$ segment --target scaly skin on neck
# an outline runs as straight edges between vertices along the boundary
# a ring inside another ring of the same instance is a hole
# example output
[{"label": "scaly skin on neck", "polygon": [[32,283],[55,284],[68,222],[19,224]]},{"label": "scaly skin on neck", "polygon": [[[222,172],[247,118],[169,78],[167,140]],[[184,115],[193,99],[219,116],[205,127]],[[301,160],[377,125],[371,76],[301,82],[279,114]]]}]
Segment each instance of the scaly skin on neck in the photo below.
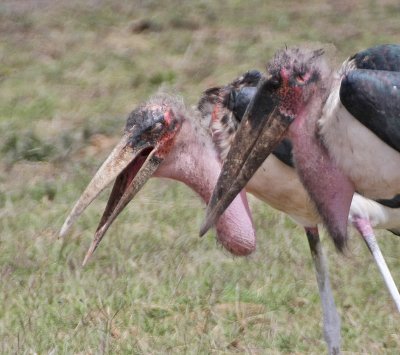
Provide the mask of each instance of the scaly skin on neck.
[{"label": "scaly skin on neck", "polygon": [[[155,174],[155,176],[169,178],[182,182],[195,191],[202,198],[205,203],[208,203],[221,170],[221,165],[217,153],[212,145],[210,137],[204,133],[199,135],[198,130],[203,129],[187,119],[183,122],[181,130],[169,155],[168,155]],[[216,227],[219,241],[227,250],[236,255],[248,255],[254,251],[256,242],[255,237],[255,233],[246,197],[243,190],[227,209],[217,222]]]}]

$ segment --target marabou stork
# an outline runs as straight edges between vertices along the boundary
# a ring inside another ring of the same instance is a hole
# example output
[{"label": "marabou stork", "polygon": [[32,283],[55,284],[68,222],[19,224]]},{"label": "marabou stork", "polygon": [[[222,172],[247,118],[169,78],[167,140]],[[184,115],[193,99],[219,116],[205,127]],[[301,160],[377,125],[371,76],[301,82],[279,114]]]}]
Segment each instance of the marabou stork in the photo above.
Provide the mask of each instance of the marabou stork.
[{"label": "marabou stork", "polygon": [[[160,93],[137,108],[129,115],[122,138],[97,172],[69,214],[60,232],[61,237],[65,235],[73,223],[102,190],[115,180],[114,186],[102,217],[96,231],[94,239],[85,257],[83,264],[87,262],[113,221],[151,176],[170,178],[183,182],[199,194],[204,201],[208,201],[221,169],[221,164],[208,131],[202,126],[200,113],[185,107],[182,100],[175,96]],[[245,193],[243,192],[223,215],[217,224],[216,228],[219,242],[234,255],[248,255],[255,250],[255,235]]]},{"label": "marabou stork", "polygon": [[[309,199],[292,165],[291,142],[285,139],[263,163],[246,185],[246,190],[270,206],[287,214],[297,223],[304,227],[312,255],[321,302],[323,317],[323,333],[330,354],[339,352],[341,336],[340,316],[337,311],[331,287],[327,262],[321,244],[317,225],[320,219],[316,210]],[[198,109],[209,124],[214,143],[217,148],[221,161],[225,161],[239,124],[248,105],[256,91],[256,87],[262,76],[259,71],[253,70],[246,73],[225,87],[215,87],[205,91],[198,105]]]},{"label": "marabou stork", "polygon": [[397,234],[400,222],[397,216],[400,201],[400,45],[381,45],[360,52],[348,59],[338,71],[332,71],[324,60],[322,49],[315,51],[295,49],[284,50],[277,53],[268,67],[268,77],[261,80],[234,139],[208,207],[206,220],[201,229],[201,235],[211,226],[232,199],[246,184],[263,162],[284,138],[289,138],[293,146],[293,153],[296,169],[303,184],[314,203],[338,250],[342,250],[346,247],[348,218],[353,195],[355,191],[378,202],[365,207],[356,204],[351,221],[367,240],[373,235],[374,217],[382,218],[382,226],[393,231]]},{"label": "marabou stork", "polygon": [[[246,184],[246,190],[273,207],[288,214],[291,218],[304,227],[307,235],[313,259],[319,291],[321,296],[324,322],[324,333],[330,354],[340,347],[340,318],[337,312],[331,290],[327,263],[323,253],[319,237],[317,224],[322,222],[300,181],[294,168],[291,141],[285,138],[272,152]],[[256,87],[263,75],[255,69],[246,73],[225,87],[216,87],[205,91],[198,106],[204,117],[208,117],[214,142],[218,148],[221,160],[225,160],[239,124],[249,103],[256,91]],[[374,234],[368,233],[358,223],[358,218],[362,216],[371,228],[367,231],[372,231],[372,226],[380,228],[392,228],[400,226],[400,209],[392,209],[355,193],[350,210],[349,220],[361,234],[366,242],[383,276],[385,282],[397,306],[400,307],[400,297],[399,293],[377,243]]]}]

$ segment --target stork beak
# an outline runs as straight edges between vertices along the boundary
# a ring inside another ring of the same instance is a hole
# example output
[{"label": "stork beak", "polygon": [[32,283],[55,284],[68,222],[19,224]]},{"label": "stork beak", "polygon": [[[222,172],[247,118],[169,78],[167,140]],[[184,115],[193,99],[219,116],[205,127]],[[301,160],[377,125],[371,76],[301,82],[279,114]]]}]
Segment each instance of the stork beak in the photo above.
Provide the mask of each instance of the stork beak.
[{"label": "stork beak", "polygon": [[156,151],[155,147],[148,142],[140,141],[137,146],[132,146],[130,139],[134,132],[126,132],[120,141],[95,175],[73,208],[66,220],[60,232],[60,237],[64,237],[74,222],[97,196],[115,179],[116,179],[106,207],[95,234],[94,239],[83,261],[84,266],[99,244],[101,240],[112,223],[118,215],[144,185],[157,169],[162,161],[161,158],[155,155]]},{"label": "stork beak", "polygon": [[258,86],[257,91],[249,105],[237,132],[223,166],[206,211],[206,218],[200,230],[200,236],[204,235],[215,223],[225,210],[244,187],[264,161],[283,138],[292,120],[289,116],[282,115],[278,109],[278,101],[273,92],[276,86],[276,82],[272,79],[263,79]]}]

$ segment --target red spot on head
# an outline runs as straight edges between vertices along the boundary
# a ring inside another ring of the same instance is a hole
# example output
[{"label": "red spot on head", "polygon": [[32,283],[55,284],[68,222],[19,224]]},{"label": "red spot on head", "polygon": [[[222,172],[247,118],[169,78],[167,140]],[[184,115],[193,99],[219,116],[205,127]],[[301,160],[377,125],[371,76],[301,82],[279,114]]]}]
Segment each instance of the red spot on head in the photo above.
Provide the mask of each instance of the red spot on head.
[{"label": "red spot on head", "polygon": [[171,124],[172,118],[174,115],[172,109],[168,109],[165,113],[164,115],[164,119],[168,127]]},{"label": "red spot on head", "polygon": [[280,70],[281,81],[281,85],[278,91],[278,95],[280,99],[280,111],[286,115],[293,116],[297,114],[301,103],[302,94],[303,90],[302,86],[294,85],[293,84],[290,72],[284,68]]},{"label": "red spot on head", "polygon": [[158,142],[156,148],[157,152],[156,155],[161,158],[165,158],[170,152],[175,142],[175,139],[181,128],[182,124],[181,120],[179,120],[175,114],[172,109],[167,109],[164,115],[165,127],[166,127],[165,132],[161,137]]}]

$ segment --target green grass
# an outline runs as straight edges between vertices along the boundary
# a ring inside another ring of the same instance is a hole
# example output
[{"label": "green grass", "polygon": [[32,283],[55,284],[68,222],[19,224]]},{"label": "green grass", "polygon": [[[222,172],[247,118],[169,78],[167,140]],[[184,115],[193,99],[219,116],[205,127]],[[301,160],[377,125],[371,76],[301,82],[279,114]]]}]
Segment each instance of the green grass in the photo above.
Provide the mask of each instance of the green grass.
[{"label": "green grass", "polygon": [[[92,1],[85,5],[81,2],[35,1],[3,1],[0,8],[0,353],[34,353],[128,353],[320,353],[325,351],[321,328],[320,304],[308,246],[303,232],[285,217],[253,199],[252,204],[258,235],[258,250],[249,258],[234,258],[217,246],[212,232],[202,239],[196,237],[205,209],[190,190],[174,182],[159,180],[150,181],[117,220],[87,266],[82,269],[81,264],[105,205],[107,192],[91,206],[65,240],[56,239],[59,229],[73,204],[122,131],[126,114],[163,84],[175,85],[189,104],[194,104],[204,88],[227,82],[249,68],[263,68],[274,51],[287,45],[309,42],[334,43],[338,62],[360,49],[379,43],[396,43],[400,30],[400,8],[396,1],[342,1],[338,2],[302,1],[267,2],[215,1]],[[324,239],[336,301],[342,317],[343,350],[352,353],[397,353],[400,346],[399,317],[368,252],[356,234],[347,256],[337,255],[328,237]],[[395,279],[400,283],[400,243],[397,237],[381,231],[379,241]],[[144,20],[150,24],[148,29],[137,33],[137,23]]]}]

